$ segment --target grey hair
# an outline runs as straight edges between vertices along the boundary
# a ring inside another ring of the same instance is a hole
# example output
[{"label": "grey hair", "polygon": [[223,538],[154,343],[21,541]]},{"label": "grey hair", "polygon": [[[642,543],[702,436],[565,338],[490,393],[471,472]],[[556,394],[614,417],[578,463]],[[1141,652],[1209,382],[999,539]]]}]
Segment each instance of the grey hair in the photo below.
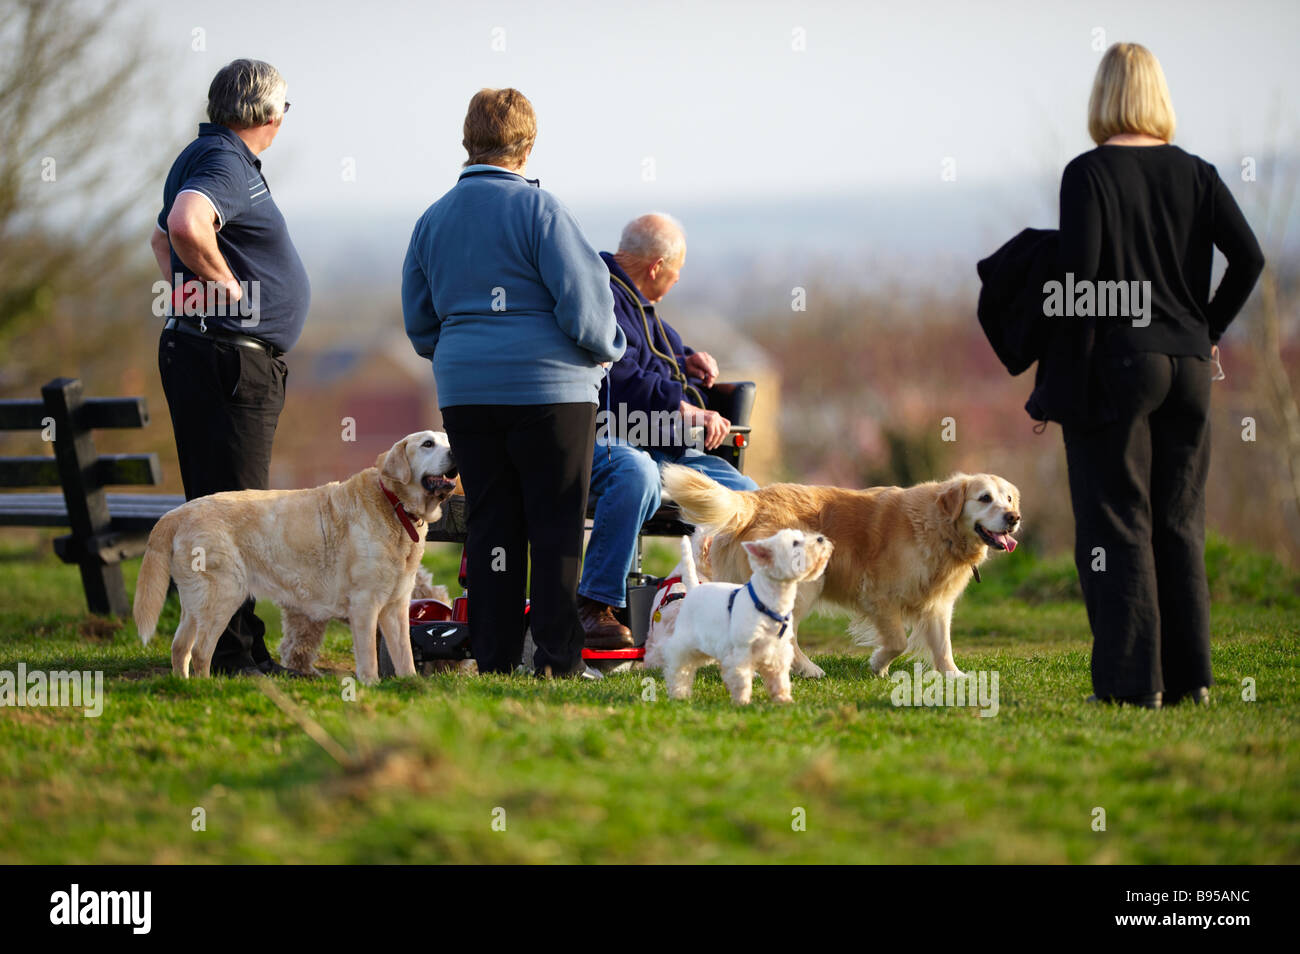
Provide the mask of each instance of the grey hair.
[{"label": "grey hair", "polygon": [[237,59],[226,65],[216,74],[209,88],[207,112],[211,122],[232,127],[241,128],[260,126],[280,115],[284,105],[287,84],[276,68],[268,63],[259,60]]},{"label": "grey hair", "polygon": [[648,213],[633,220],[626,225],[621,234],[618,251],[629,256],[651,262],[661,258],[668,262],[676,262],[685,250],[685,239],[684,230],[679,222],[671,216],[663,213]]}]

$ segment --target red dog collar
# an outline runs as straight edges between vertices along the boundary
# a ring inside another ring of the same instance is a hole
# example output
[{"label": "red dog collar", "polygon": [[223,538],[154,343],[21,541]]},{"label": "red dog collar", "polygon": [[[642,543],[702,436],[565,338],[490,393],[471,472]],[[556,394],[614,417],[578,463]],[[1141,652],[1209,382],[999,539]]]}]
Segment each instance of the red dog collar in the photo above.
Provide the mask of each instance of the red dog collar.
[{"label": "red dog collar", "polygon": [[387,500],[393,505],[394,511],[407,533],[414,542],[420,542],[420,538],[414,526],[410,517],[398,498],[383,484],[382,477],[379,481],[379,485]]}]

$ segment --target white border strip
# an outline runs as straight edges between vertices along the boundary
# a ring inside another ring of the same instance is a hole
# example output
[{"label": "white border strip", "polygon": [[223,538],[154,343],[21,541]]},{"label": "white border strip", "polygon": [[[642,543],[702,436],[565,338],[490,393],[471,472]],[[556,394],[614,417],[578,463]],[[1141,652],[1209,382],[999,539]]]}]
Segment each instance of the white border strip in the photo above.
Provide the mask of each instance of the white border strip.
[{"label": "white border strip", "polygon": [[213,199],[205,193],[200,190],[193,188],[188,188],[178,191],[177,196],[187,193],[199,194],[208,201],[218,218],[218,221],[217,232],[225,225],[225,218],[217,205]]}]

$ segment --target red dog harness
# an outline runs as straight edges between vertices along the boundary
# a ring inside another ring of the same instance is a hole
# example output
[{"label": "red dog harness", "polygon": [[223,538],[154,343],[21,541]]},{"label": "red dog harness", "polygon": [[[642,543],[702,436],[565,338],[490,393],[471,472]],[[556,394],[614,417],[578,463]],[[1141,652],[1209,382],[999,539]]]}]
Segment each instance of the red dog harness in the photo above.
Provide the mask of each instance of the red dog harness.
[{"label": "red dog harness", "polygon": [[379,481],[379,485],[387,500],[393,505],[394,511],[405,530],[413,542],[420,542],[420,537],[409,515],[397,496],[387,489],[381,478]]},{"label": "red dog harness", "polygon": [[[657,608],[661,608],[666,605],[676,600],[684,599],[686,592],[673,592],[669,591],[658,604]],[[663,579],[657,589],[657,593],[669,588],[682,582],[680,575]]]}]

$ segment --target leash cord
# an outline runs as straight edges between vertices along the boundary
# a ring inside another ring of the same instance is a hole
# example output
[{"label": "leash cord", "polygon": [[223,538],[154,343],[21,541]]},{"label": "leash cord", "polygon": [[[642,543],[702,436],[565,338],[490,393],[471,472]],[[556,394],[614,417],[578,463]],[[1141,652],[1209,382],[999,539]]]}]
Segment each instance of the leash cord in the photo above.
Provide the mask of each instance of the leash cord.
[{"label": "leash cord", "polygon": [[[631,297],[639,312],[647,342],[652,354],[669,363],[672,369],[671,379],[682,386],[683,391],[690,391],[696,399],[699,407],[704,409],[707,405],[700,391],[690,384],[686,376],[678,364],[674,354],[660,351],[655,342],[644,307],[641,302],[641,296],[626,282],[611,272],[611,279],[619,284]],[[670,346],[669,340],[662,321],[656,312],[655,317],[656,324],[665,343]]]}]

